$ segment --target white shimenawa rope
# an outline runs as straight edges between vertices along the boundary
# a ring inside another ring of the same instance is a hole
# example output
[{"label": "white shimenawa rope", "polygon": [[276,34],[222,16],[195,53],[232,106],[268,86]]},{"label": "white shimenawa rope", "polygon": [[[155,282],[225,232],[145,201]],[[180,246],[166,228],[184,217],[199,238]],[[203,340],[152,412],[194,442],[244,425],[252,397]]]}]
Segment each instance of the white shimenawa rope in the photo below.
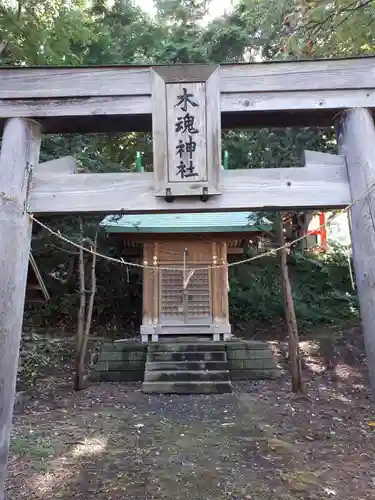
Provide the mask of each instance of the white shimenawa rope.
[{"label": "white shimenawa rope", "polygon": [[[32,213],[27,213],[29,219],[44,229],[50,234],[72,246],[78,249],[83,249],[85,252],[114,263],[127,266],[131,266],[141,268],[153,269],[155,272],[155,265],[142,264],[126,261],[122,258],[114,258],[82,246],[61,234],[60,231],[55,231],[35,217]],[[309,231],[306,234],[284,245],[263,253],[242,260],[229,263],[227,262],[220,264],[203,267],[199,267],[199,269],[207,270],[216,269],[223,267],[231,267],[243,264],[269,256],[274,255],[281,250],[285,248],[289,248],[309,236]],[[375,180],[359,197],[344,208],[344,211],[348,211],[352,206],[360,201],[371,192],[372,192],[375,187]],[[17,200],[8,195],[4,192],[0,192],[0,197],[14,204],[20,211],[24,212],[24,208],[18,204]],[[157,270],[181,270],[181,267],[167,267],[159,266]],[[185,271],[188,271],[189,280],[197,268],[191,267],[187,268],[184,266]],[[326,223],[319,226],[321,228],[325,227]]]}]

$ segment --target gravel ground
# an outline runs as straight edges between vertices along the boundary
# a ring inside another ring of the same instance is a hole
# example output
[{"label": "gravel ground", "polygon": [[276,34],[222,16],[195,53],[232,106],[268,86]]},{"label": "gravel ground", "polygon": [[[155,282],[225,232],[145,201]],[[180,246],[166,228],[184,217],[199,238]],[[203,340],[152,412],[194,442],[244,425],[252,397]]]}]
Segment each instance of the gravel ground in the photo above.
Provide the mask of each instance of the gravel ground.
[{"label": "gravel ground", "polygon": [[320,359],[308,354],[305,361],[306,398],[291,395],[288,374],[277,380],[238,384],[233,395],[148,395],[141,393],[140,384],[96,384],[79,393],[72,393],[70,376],[59,373],[41,382],[31,401],[15,419],[12,438],[6,499],[11,500],[69,500],[73,499],[94,500],[283,500],[334,498],[342,500],[375,500],[375,441],[375,416],[370,403],[366,377],[366,368],[361,360],[355,367],[340,361],[334,376],[325,372]]}]

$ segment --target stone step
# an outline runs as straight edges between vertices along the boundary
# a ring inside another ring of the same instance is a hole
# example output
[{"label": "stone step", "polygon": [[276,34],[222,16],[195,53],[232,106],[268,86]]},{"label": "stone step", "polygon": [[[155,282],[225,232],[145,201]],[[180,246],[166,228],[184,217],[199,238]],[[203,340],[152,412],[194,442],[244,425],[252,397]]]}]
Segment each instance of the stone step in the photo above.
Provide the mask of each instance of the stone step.
[{"label": "stone step", "polygon": [[213,352],[208,351],[204,352],[185,352],[148,352],[147,360],[151,362],[162,362],[171,361],[175,362],[184,361],[226,361],[226,351],[221,352],[217,351]]},{"label": "stone step", "polygon": [[183,371],[185,370],[190,371],[223,371],[227,370],[227,361],[224,360],[220,361],[207,361],[201,360],[203,361],[146,361],[146,371]]},{"label": "stone step", "polygon": [[227,381],[223,382],[202,381],[200,382],[162,382],[158,381],[152,382],[148,381],[143,383],[142,389],[145,393],[186,394],[224,393],[233,393],[233,388],[231,383]]},{"label": "stone step", "polygon": [[214,352],[226,352],[225,344],[221,344],[213,342],[202,342],[194,344],[190,343],[172,343],[162,342],[158,343],[148,343],[148,353],[165,352],[208,352],[206,351]]},{"label": "stone step", "polygon": [[212,382],[221,381],[230,381],[230,375],[228,370],[222,370],[218,371],[213,370],[209,371],[145,371],[145,375],[144,382],[194,382],[198,383],[202,381]]}]

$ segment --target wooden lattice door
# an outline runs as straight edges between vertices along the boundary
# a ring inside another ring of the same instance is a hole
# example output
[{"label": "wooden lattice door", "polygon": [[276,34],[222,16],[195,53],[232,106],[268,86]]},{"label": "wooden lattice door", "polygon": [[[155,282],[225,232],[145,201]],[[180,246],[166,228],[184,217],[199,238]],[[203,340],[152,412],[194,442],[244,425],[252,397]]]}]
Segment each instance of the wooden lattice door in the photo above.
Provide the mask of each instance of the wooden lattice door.
[{"label": "wooden lattice door", "polygon": [[197,268],[189,279],[185,291],[184,288],[184,276],[183,267],[174,269],[164,269],[160,270],[160,309],[159,320],[161,324],[168,325],[184,324],[191,325],[205,325],[212,323],[210,275],[208,268]]}]

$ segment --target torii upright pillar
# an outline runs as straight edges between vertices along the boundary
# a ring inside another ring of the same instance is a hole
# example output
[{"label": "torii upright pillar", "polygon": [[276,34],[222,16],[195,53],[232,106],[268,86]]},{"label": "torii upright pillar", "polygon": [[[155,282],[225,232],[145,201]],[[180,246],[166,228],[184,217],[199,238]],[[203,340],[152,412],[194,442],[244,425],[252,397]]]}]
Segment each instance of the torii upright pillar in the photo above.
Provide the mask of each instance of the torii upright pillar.
[{"label": "torii upright pillar", "polygon": [[[352,226],[351,232],[353,257],[361,316],[373,399],[375,402],[375,189],[353,205],[351,209]],[[375,129],[371,111],[361,108],[355,108],[342,113],[336,122],[336,129],[339,153],[346,158],[350,188],[353,201],[358,199],[375,181]]]},{"label": "torii upright pillar", "polygon": [[[22,325],[32,225],[26,211],[26,203],[31,177],[32,167],[38,163],[41,133],[41,127],[34,121],[13,118],[6,123],[3,136],[0,158],[0,339],[0,500],[4,500],[4,485],[11,427]],[[4,195],[9,196],[14,202],[6,199]]]}]

